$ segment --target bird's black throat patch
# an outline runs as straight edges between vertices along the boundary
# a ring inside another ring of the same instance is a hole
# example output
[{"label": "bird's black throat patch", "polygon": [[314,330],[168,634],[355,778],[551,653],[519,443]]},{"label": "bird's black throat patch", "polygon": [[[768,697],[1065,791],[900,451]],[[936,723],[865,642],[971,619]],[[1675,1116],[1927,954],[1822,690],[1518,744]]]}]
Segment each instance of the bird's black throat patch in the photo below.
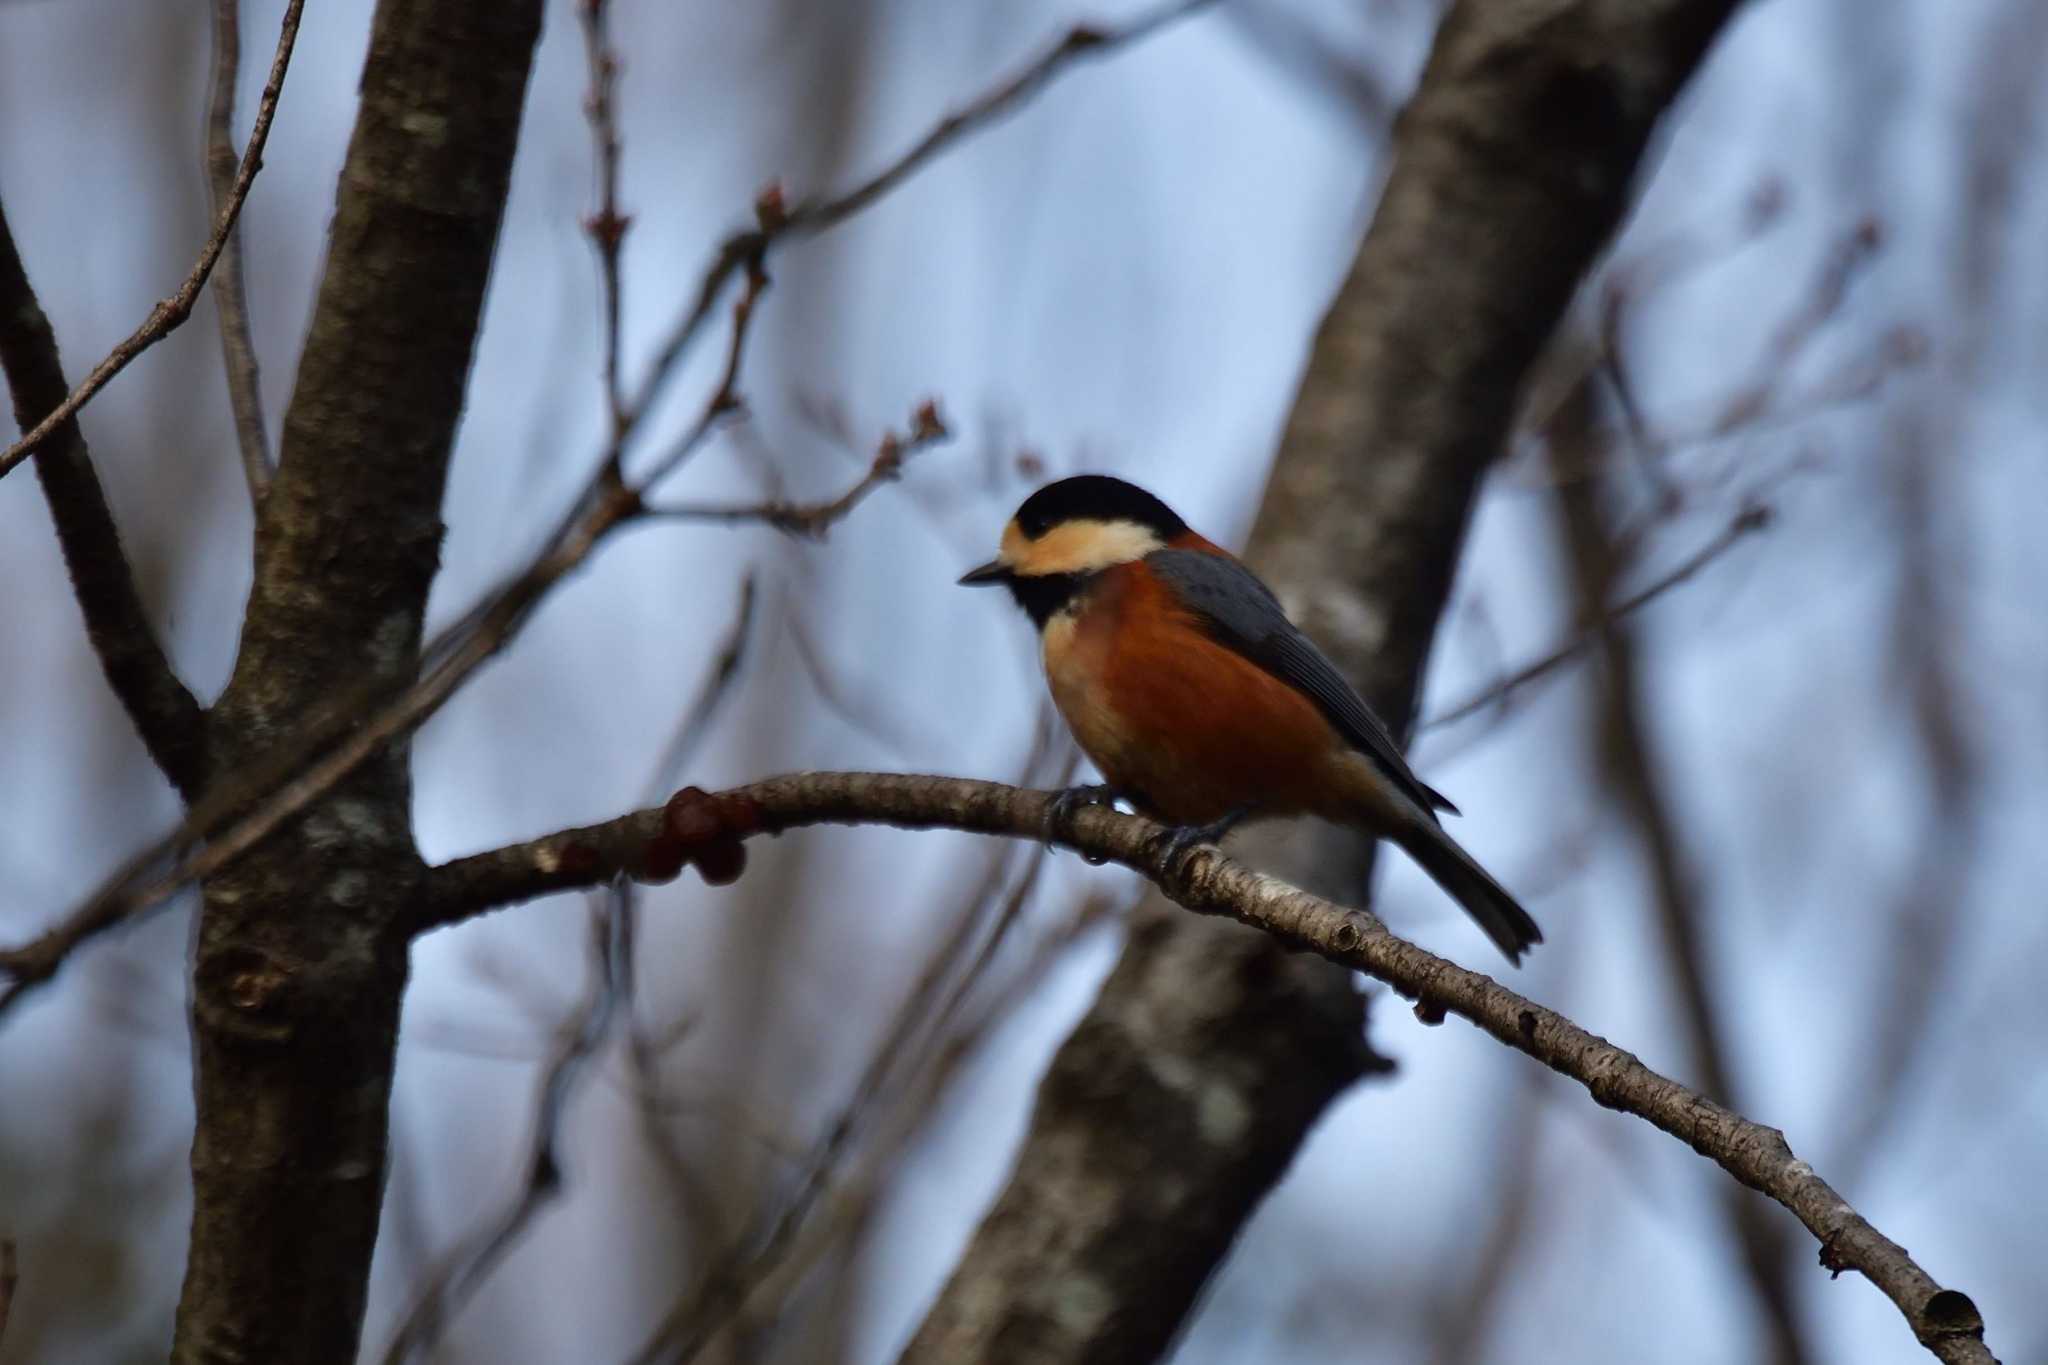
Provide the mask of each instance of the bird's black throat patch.
[{"label": "bird's black throat patch", "polygon": [[1006,585],[1019,605],[1027,612],[1036,627],[1042,630],[1050,619],[1087,589],[1099,575],[1093,572],[1025,576],[1016,574],[1006,580]]}]

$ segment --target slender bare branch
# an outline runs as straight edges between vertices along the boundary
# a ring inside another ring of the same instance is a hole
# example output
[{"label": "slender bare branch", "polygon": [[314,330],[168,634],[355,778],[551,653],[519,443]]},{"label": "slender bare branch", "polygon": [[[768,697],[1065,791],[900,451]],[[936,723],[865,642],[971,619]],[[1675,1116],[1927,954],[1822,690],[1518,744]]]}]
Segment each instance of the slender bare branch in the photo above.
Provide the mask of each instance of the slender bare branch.
[{"label": "slender bare branch", "polygon": [[[423,673],[413,685],[381,703],[365,693],[336,704],[251,768],[218,782],[212,796],[169,833],[130,859],[57,925],[29,942],[0,952],[0,1016],[55,973],[76,945],[163,904],[179,888],[222,867],[328,790],[393,738],[408,733],[442,706],[473,670],[510,643],[541,598],[614,530],[643,514],[639,492],[625,486],[616,449],[608,443],[606,456],[545,544],[524,569],[425,648]],[[773,191],[756,206],[762,229],[731,238],[720,251],[696,306],[625,413],[629,436],[735,273],[745,267],[748,286],[734,310],[733,340],[719,385],[688,432],[641,482],[644,491],[674,470],[740,407],[736,381],[754,304],[767,281],[762,265],[768,241],[789,232],[822,232],[867,206],[946,146],[1013,108],[1076,57],[1120,49],[1213,0],[1180,0],[1119,31],[1077,29],[1031,68],[948,119],[889,169],[850,193],[792,212]],[[289,44],[280,47],[249,150],[261,152]],[[295,35],[301,0],[290,0],[285,38]],[[237,183],[244,195],[255,164],[246,157]]]},{"label": "slender bare branch", "polygon": [[[66,418],[36,454],[35,464],[90,641],[114,694],[129,715],[154,762],[188,799],[198,794],[205,772],[205,715],[170,663],[150,622],[79,424]],[[25,429],[62,403],[66,387],[56,340],[30,283],[4,213],[0,209],[0,359],[19,425]]]},{"label": "slender bare branch", "polygon": [[[1655,921],[1661,931],[1666,964],[1676,988],[1676,1020],[1687,1033],[1701,1093],[1729,1107],[1740,1102],[1736,1066],[1728,1044],[1722,1008],[1709,983],[1702,940],[1705,924],[1685,846],[1646,733],[1641,663],[1631,628],[1601,611],[1630,557],[1609,508],[1609,479],[1559,479],[1559,519],[1583,616],[1602,619],[1595,631],[1603,664],[1594,726],[1601,769],[1616,809],[1636,829],[1653,875]],[[1720,1192],[1733,1237],[1752,1287],[1774,1365],[1803,1365],[1813,1357],[1798,1318],[1783,1226],[1739,1191],[1724,1186]],[[1590,377],[1559,409],[1552,422],[1566,434],[1588,432],[1595,422],[1596,391]]]},{"label": "slender bare branch", "polygon": [[805,200],[785,208],[779,191],[770,191],[757,206],[758,227],[735,234],[722,243],[702,279],[694,303],[672,330],[627,408],[630,420],[645,412],[664,390],[712,314],[731,277],[744,266],[758,268],[772,245],[781,238],[813,236],[863,211],[965,137],[1012,114],[1080,59],[1106,56],[1136,44],[1215,0],[1170,0],[1115,30],[1078,24],[1032,62],[938,122],[919,141],[870,178],[842,193]]},{"label": "slender bare branch", "polygon": [[1512,702],[1519,692],[1587,652],[1610,626],[1628,618],[1678,586],[1694,578],[1749,535],[1771,525],[1771,509],[1758,503],[1741,508],[1724,529],[1675,567],[1641,589],[1606,608],[1598,620],[1584,625],[1566,642],[1536,660],[1517,669],[1449,708],[1418,723],[1418,732],[1453,724],[1484,710]]},{"label": "slender bare branch", "polygon": [[[1939,1359],[1959,1365],[1993,1365],[1977,1310],[1964,1293],[1943,1287],[1791,1152],[1781,1132],[1758,1124],[1645,1066],[1637,1057],[1477,972],[1465,969],[1394,936],[1376,916],[1316,897],[1202,846],[1176,861],[1165,856],[1164,826],[1100,806],[1081,809],[1054,840],[1091,857],[1118,863],[1148,876],[1179,904],[1197,912],[1225,915],[1386,983],[1431,1011],[1459,1015],[1498,1040],[1582,1084],[1599,1104],[1638,1116],[1712,1160],[1740,1182],[1786,1206],[1818,1240],[1825,1268],[1860,1272],[1892,1299],[1919,1340]],[[662,807],[453,861],[429,871],[431,915],[417,926],[422,932],[512,901],[601,882],[615,875],[672,875],[681,862],[746,838],[822,823],[953,829],[1037,840],[1047,839],[1055,794],[968,779],[918,775],[826,772],[772,778],[711,796],[687,790]]]},{"label": "slender bare branch", "polygon": [[711,723],[738,681],[752,637],[757,604],[757,575],[750,571],[744,578],[732,621],[695,697],[682,712],[673,735],[654,768],[654,785],[649,796],[674,786],[709,733]]},{"label": "slender bare branch", "polygon": [[[269,484],[271,468],[259,383],[260,370],[252,339],[247,304],[239,222],[227,231],[213,277],[213,293],[219,321],[229,398],[245,480],[252,502],[260,501]],[[214,56],[204,155],[212,208],[217,221],[228,210],[234,195],[238,168],[232,132],[240,58],[239,0],[215,0],[213,11]]]},{"label": "slender bare branch", "polygon": [[0,455],[0,478],[43,445],[53,433],[135,358],[184,323],[227,244],[258,169],[298,31],[304,0],[288,0],[277,48],[248,143],[227,200],[191,271],[173,295],[157,303],[143,323],[121,343],[52,411]]},{"label": "slender bare branch", "polygon": [[802,504],[780,499],[751,504],[686,504],[646,507],[645,515],[658,519],[732,524],[756,521],[793,536],[818,539],[848,515],[877,487],[899,479],[905,462],[920,451],[948,438],[950,434],[934,402],[927,400],[914,413],[911,433],[907,438],[885,431],[870,467],[860,480],[836,497],[820,503]]},{"label": "slender bare branch", "polygon": [[619,58],[609,39],[610,0],[583,0],[578,6],[589,74],[585,108],[592,135],[599,207],[584,224],[598,255],[602,325],[602,379],[610,431],[611,452],[614,462],[621,451],[628,427],[620,378],[621,319],[622,296],[620,272],[621,245],[631,220],[620,211],[618,196],[621,144],[617,125],[616,98]]},{"label": "slender bare branch", "polygon": [[621,940],[629,909],[630,887],[622,883],[590,911],[592,982],[585,998],[563,1026],[558,1047],[541,1077],[527,1161],[518,1192],[496,1215],[461,1242],[428,1277],[384,1353],[386,1365],[430,1355],[450,1319],[478,1289],[545,1206],[561,1193],[564,1183],[560,1147],[565,1115],[589,1066],[610,1035],[620,999]]},{"label": "slender bare branch", "polygon": [[[687,1293],[675,1303],[633,1359],[637,1365],[685,1365],[697,1356],[798,1249],[799,1238],[835,1184],[841,1165],[888,1094],[905,1086],[926,1067],[938,1042],[1018,920],[1046,864],[1042,851],[1035,851],[1006,895],[1001,894],[1008,858],[993,857],[983,881],[968,898],[899,1005],[845,1103],[802,1163],[794,1191],[770,1220],[716,1258]],[[1034,751],[1023,767],[1029,781],[1052,746],[1050,716],[1043,717]],[[1076,760],[1071,754],[1056,780],[1062,785],[1071,779]],[[977,935],[982,941],[969,959]]]}]

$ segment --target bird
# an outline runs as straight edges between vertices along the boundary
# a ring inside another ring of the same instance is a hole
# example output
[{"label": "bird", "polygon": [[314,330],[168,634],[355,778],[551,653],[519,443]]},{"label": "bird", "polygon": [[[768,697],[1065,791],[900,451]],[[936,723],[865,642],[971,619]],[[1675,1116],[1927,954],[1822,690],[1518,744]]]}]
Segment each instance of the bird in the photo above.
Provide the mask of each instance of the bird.
[{"label": "bird", "polygon": [[1052,819],[1070,819],[1075,805],[1121,801],[1173,828],[1168,853],[1183,854],[1249,819],[1317,816],[1396,843],[1456,901],[1513,964],[1543,936],[1535,920],[1442,828],[1437,812],[1459,813],[1449,800],[1416,777],[1387,727],[1318,647],[1289,619],[1275,594],[1239,559],[1193,530],[1158,497],[1118,477],[1087,473],[1050,482],[1027,497],[1002,531],[997,557],[960,577],[960,585],[1005,587],[1039,632],[1045,676],[1056,708],[1106,784],[1062,792]]}]

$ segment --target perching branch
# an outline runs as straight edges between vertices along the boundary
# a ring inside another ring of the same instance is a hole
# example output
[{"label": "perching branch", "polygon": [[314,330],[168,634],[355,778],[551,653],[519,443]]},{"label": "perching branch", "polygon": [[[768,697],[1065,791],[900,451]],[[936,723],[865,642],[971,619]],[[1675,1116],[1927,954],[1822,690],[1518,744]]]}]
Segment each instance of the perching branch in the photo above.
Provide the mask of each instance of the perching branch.
[{"label": "perching branch", "polygon": [[[179,791],[191,799],[198,792],[205,771],[205,717],[194,697],[177,676],[152,627],[77,420],[65,418],[36,454],[35,464],[89,638],[111,688],[130,717],[153,760]],[[66,388],[55,336],[28,279],[4,213],[0,209],[0,370],[4,370],[18,424],[26,430],[63,403]]]},{"label": "perching branch", "polygon": [[130,362],[186,321],[198,296],[227,245],[258,169],[298,30],[304,0],[288,0],[269,77],[261,97],[252,131],[229,195],[194,266],[178,289],[168,298],[158,302],[141,325],[123,341],[55,408],[0,456],[0,478],[34,452]]},{"label": "perching branch", "polygon": [[[1860,1272],[1893,1301],[1916,1336],[1938,1359],[1958,1365],[1996,1365],[1983,1342],[1983,1321],[1967,1294],[1944,1288],[1792,1153],[1780,1132],[1755,1123],[1645,1066],[1637,1057],[1495,982],[1396,937],[1375,915],[1318,898],[1203,847],[1174,862],[1162,857],[1163,826],[1142,818],[1088,806],[1054,840],[1087,856],[1120,863],[1149,877],[1180,905],[1201,913],[1225,915],[1389,985],[1428,1011],[1459,1015],[1498,1040],[1582,1084],[1599,1104],[1643,1118],[1790,1210],[1818,1241],[1825,1268]],[[1037,840],[1048,838],[1054,794],[969,779],[875,773],[808,773],[770,779],[710,796],[687,788],[663,807],[457,860],[429,870],[416,933],[451,924],[511,901],[600,883],[621,872],[636,878],[661,878],[693,862],[722,882],[745,865],[741,840],[821,823],[952,829]]]},{"label": "perching branch", "polygon": [[[245,480],[253,503],[260,501],[268,486],[271,470],[259,383],[259,366],[250,330],[238,223],[227,231],[213,281],[230,403]],[[227,211],[234,197],[238,168],[231,134],[240,61],[239,0],[214,0],[212,88],[206,127],[205,163],[212,207],[217,219]]]}]

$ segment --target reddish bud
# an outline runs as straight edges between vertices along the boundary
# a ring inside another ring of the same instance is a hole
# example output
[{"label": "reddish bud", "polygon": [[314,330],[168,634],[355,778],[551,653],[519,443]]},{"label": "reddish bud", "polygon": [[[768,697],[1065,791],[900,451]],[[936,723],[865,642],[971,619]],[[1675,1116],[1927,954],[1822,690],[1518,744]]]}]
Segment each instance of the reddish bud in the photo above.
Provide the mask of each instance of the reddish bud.
[{"label": "reddish bud", "polygon": [[760,805],[750,797],[706,793],[695,787],[686,787],[673,794],[665,809],[666,832],[650,842],[645,855],[653,879],[655,868],[674,868],[667,873],[671,877],[685,864],[695,864],[707,884],[722,887],[738,879],[746,867],[746,854],[742,839],[764,827]]},{"label": "reddish bud", "polygon": [[680,789],[670,799],[665,808],[665,823],[668,834],[686,853],[719,837],[724,829],[717,802],[701,789],[692,786]]},{"label": "reddish bud", "polygon": [[1417,1000],[1413,1008],[1414,1016],[1427,1027],[1441,1025],[1447,1017],[1447,1012],[1443,1004],[1426,998]]},{"label": "reddish bud", "polygon": [[875,471],[879,476],[893,476],[902,463],[902,442],[894,432],[885,432],[879,441],[875,461]]},{"label": "reddish bud", "polygon": [[1035,452],[1027,449],[1019,452],[1015,458],[1015,467],[1020,477],[1033,480],[1041,479],[1046,471],[1045,461]]},{"label": "reddish bud", "polygon": [[737,880],[744,872],[746,863],[746,847],[736,839],[727,839],[714,842],[694,852],[691,859],[707,885],[718,886],[728,885]]},{"label": "reddish bud", "polygon": [[950,433],[934,399],[926,399],[916,408],[912,421],[912,435],[917,441],[927,442],[945,439]]},{"label": "reddish bud", "polygon": [[756,198],[754,207],[758,225],[763,233],[776,233],[788,224],[788,212],[784,192],[779,182],[771,182],[760,191]]},{"label": "reddish bud", "polygon": [[687,861],[682,845],[666,833],[656,836],[647,843],[642,855],[644,880],[657,883],[670,881],[679,876]]},{"label": "reddish bud", "polygon": [[619,214],[607,208],[599,213],[586,217],[583,221],[584,230],[599,246],[607,250],[616,250],[632,221],[630,216]]}]

